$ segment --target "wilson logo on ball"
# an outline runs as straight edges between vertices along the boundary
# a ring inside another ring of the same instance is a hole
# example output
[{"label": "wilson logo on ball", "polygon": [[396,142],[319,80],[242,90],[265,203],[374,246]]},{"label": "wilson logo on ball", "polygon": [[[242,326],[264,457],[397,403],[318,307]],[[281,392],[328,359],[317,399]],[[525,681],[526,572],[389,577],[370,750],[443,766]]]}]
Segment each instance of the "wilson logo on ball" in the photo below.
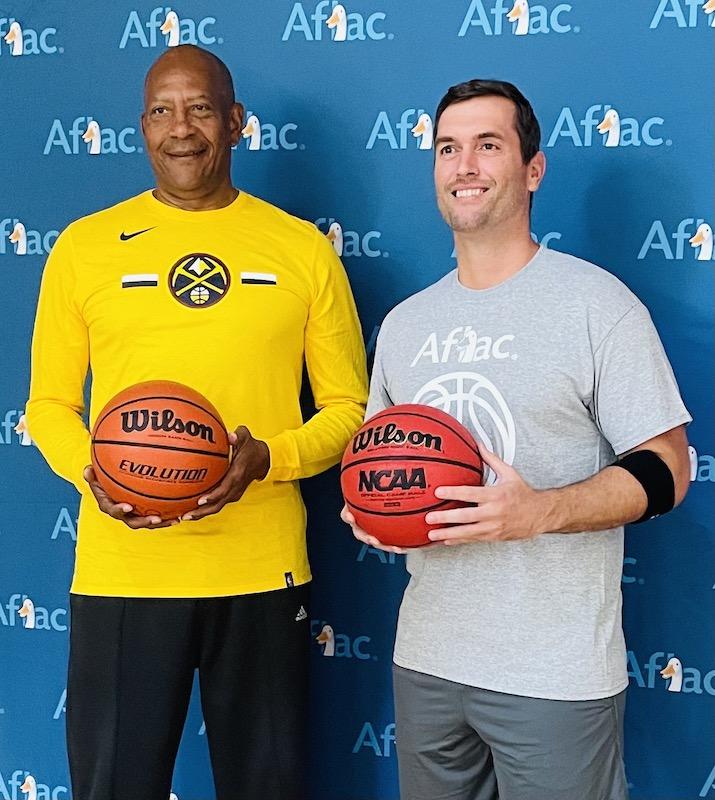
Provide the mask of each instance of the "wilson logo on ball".
[{"label": "wilson logo on ball", "polygon": [[352,442],[352,452],[356,454],[368,448],[384,445],[396,445],[409,444],[442,452],[442,438],[426,432],[415,429],[406,432],[393,423],[389,423],[383,427],[382,425],[363,427],[355,436]]},{"label": "wilson logo on ball", "polygon": [[193,420],[184,421],[173,413],[169,408],[161,411],[150,411],[146,409],[136,409],[134,410],[121,412],[121,426],[124,433],[141,432],[149,428],[154,431],[185,433],[190,436],[202,439],[211,443],[215,443],[213,428]]}]

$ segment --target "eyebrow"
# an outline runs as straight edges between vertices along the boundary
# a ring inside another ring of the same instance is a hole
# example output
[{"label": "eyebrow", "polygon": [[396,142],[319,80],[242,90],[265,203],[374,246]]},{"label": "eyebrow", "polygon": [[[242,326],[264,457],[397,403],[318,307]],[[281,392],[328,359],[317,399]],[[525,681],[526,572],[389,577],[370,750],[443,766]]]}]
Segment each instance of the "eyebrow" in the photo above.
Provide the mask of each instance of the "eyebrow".
[{"label": "eyebrow", "polygon": [[[472,137],[472,141],[477,141],[485,139],[496,139],[504,141],[504,136],[498,132],[488,131],[477,134]],[[438,136],[435,142],[435,146],[446,143],[451,143],[456,141],[455,137],[447,136]]]},{"label": "eyebrow", "polygon": [[[214,102],[212,98],[208,95],[204,94],[193,96],[187,98],[187,102],[191,103],[201,101]],[[173,101],[171,100],[160,97],[150,97],[150,104],[163,103],[170,103]]]}]

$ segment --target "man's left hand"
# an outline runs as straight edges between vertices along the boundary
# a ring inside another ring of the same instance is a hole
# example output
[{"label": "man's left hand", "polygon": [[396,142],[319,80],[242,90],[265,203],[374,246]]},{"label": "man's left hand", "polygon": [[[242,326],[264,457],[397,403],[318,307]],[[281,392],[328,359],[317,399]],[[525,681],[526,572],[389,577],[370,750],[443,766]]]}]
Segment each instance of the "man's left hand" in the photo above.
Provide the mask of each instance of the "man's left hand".
[{"label": "man's left hand", "polygon": [[245,426],[239,426],[235,432],[229,433],[229,441],[234,450],[232,462],[225,476],[215,489],[198,500],[198,508],[191,510],[180,518],[185,521],[197,520],[218,512],[227,504],[239,500],[253,480],[262,480],[267,473],[270,465],[270,453],[266,443],[253,437]]},{"label": "man's left hand", "polygon": [[471,505],[450,510],[429,512],[426,516],[427,524],[439,526],[429,532],[429,538],[433,541],[451,545],[482,541],[499,541],[531,539],[548,529],[543,527],[546,510],[546,493],[535,489],[526,482],[514,468],[481,446],[480,451],[484,461],[498,477],[493,486],[443,486],[436,489],[435,494],[438,498],[463,501]]}]

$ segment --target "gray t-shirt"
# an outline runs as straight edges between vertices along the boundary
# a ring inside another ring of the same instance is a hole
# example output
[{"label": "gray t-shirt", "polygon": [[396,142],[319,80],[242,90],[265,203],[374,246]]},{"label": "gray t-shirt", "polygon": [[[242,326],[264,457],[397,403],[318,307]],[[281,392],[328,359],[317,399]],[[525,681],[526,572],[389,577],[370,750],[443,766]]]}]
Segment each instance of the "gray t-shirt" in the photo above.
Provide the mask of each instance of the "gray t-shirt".
[{"label": "gray t-shirt", "polygon": [[[634,446],[690,420],[658,336],[646,308],[617,278],[588,262],[542,247],[521,271],[499,285],[480,291],[461,286],[455,271],[397,306],[385,319],[378,338],[367,417],[393,404],[418,403],[436,406],[453,415],[536,488],[560,487],[588,478]],[[394,658],[400,666],[472,686],[530,697],[569,700],[603,698],[620,692],[627,684],[625,645],[621,625],[621,577],[623,553],[623,527],[599,532],[541,535],[532,540],[433,547],[408,553],[407,564],[411,577],[401,605]]]}]

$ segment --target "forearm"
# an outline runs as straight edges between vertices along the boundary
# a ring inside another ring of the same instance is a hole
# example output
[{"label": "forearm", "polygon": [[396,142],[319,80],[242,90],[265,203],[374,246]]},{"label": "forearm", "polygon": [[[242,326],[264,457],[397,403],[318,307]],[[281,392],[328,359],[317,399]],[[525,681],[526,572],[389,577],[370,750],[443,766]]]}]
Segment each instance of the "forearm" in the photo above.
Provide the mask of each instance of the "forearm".
[{"label": "forearm", "polygon": [[538,491],[536,497],[539,510],[539,533],[568,533],[611,529],[639,519],[647,508],[647,496],[639,481],[624,469],[613,466],[606,468],[586,480],[560,488]]},{"label": "forearm", "polygon": [[31,396],[26,409],[28,430],[33,440],[53,471],[73,484],[82,494],[87,488],[82,474],[84,467],[90,464],[91,456],[90,435],[79,413],[63,403],[53,400],[36,397]]},{"label": "forearm", "polygon": [[324,407],[306,423],[299,428],[285,431],[266,441],[270,452],[270,468],[267,476],[267,480],[295,480],[312,476],[338,463],[350,439],[362,422],[365,405],[360,399],[347,400]]}]

